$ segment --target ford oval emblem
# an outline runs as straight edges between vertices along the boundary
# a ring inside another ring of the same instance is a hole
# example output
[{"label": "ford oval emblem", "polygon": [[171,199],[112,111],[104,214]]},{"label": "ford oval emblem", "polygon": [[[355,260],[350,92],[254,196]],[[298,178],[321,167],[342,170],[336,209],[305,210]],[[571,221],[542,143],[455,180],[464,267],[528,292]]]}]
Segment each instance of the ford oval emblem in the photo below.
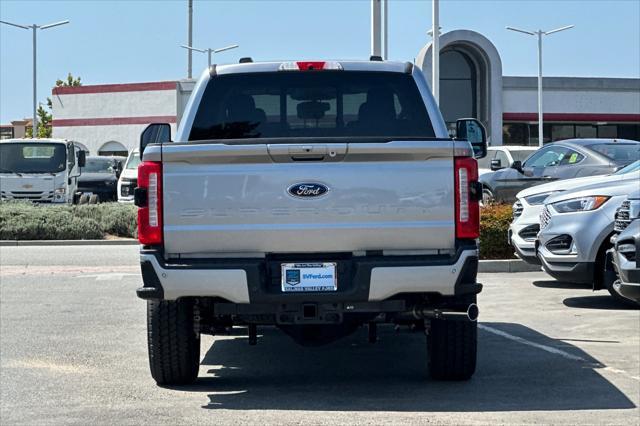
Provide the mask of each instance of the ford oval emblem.
[{"label": "ford oval emblem", "polygon": [[329,191],[328,187],[322,184],[316,183],[301,183],[292,185],[288,189],[288,193],[294,197],[303,198],[310,198],[323,196],[325,194]]}]

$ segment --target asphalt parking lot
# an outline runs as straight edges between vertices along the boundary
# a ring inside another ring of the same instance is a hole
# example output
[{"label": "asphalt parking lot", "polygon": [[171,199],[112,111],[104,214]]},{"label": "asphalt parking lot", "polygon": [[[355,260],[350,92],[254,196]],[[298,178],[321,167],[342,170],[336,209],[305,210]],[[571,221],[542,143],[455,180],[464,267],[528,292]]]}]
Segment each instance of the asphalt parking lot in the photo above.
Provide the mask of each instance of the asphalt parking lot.
[{"label": "asphalt parking lot", "polygon": [[148,373],[144,303],[134,296],[139,281],[136,246],[76,246],[72,247],[0,247],[0,419],[2,424],[100,424],[359,423],[444,423],[461,424],[494,423],[637,424],[640,412],[640,312],[617,305],[605,292],[594,293],[588,288],[553,281],[542,272],[480,275],[486,289],[480,296],[479,364],[473,380],[462,383],[433,382],[425,376],[425,336],[403,329],[381,328],[377,345],[366,343],[366,330],[321,349],[300,347],[276,329],[263,329],[257,346],[248,346],[243,328],[221,337],[203,336],[200,378],[195,386],[171,389],[157,387]]}]

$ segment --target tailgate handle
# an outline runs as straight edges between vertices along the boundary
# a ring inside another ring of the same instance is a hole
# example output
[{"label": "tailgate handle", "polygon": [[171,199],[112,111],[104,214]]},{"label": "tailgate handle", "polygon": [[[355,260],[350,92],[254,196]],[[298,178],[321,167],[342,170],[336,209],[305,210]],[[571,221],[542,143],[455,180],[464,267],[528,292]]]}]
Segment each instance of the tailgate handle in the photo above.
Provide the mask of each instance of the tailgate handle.
[{"label": "tailgate handle", "polygon": [[312,155],[301,155],[297,154],[295,155],[291,155],[291,159],[294,161],[320,161],[324,159],[325,157],[324,155],[320,155],[316,154]]},{"label": "tailgate handle", "polygon": [[327,152],[327,147],[324,145],[300,145],[298,146],[292,146],[288,147],[288,152],[290,156],[293,161],[320,161],[324,159]]},{"label": "tailgate handle", "polygon": [[268,152],[271,158],[275,162],[288,162],[341,161],[347,153],[347,144],[301,144],[272,144],[268,145]]}]

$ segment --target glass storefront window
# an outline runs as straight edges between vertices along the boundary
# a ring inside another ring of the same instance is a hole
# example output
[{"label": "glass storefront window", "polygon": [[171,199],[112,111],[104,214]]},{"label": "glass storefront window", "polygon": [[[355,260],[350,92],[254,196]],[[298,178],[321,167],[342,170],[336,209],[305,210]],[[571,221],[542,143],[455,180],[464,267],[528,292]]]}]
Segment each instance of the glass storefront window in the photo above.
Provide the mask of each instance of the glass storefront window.
[{"label": "glass storefront window", "polygon": [[[539,144],[538,139],[538,123],[534,123],[529,125],[530,138],[529,139],[529,145],[537,146]],[[551,125],[547,124],[543,124],[543,144],[551,141]]]},{"label": "glass storefront window", "polygon": [[596,126],[592,125],[576,125],[576,137],[579,138],[596,138],[597,136],[597,130]]},{"label": "glass storefront window", "polygon": [[[624,123],[626,124],[600,124],[579,122],[577,123],[544,123],[544,143],[574,138],[614,138],[635,140],[640,142],[640,124]],[[513,122],[508,122],[503,124],[503,145],[525,145],[536,146],[538,143],[538,128],[537,123]]]},{"label": "glass storefront window", "polygon": [[476,91],[476,71],[475,66],[469,57],[465,53],[454,50],[450,50],[441,53],[440,58],[440,107],[445,122],[450,123],[454,123],[458,118],[477,117],[476,104],[477,104]]},{"label": "glass storefront window", "polygon": [[0,139],[10,139],[14,137],[14,132],[13,127],[0,127]]},{"label": "glass storefront window", "polygon": [[598,138],[616,138],[617,136],[617,126],[615,125],[599,125],[597,129]]},{"label": "glass storefront window", "polygon": [[503,125],[503,145],[529,145],[529,126],[525,123],[507,123]]},{"label": "glass storefront window", "polygon": [[617,126],[618,130],[617,137],[623,139],[627,139],[640,141],[640,124],[620,124]]},{"label": "glass storefront window", "polygon": [[559,124],[555,124],[551,126],[551,130],[552,140],[554,141],[570,139],[575,137],[574,125]]}]

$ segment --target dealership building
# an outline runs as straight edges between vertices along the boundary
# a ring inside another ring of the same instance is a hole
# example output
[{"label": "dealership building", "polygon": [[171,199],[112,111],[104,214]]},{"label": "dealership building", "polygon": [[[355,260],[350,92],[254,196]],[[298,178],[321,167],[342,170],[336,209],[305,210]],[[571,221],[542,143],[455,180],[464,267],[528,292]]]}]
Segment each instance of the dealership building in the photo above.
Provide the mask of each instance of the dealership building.
[{"label": "dealership building", "polygon": [[[491,145],[538,145],[537,108],[537,77],[503,76],[500,54],[490,40],[477,32],[466,30],[456,30],[440,35],[440,105],[445,121],[451,125],[457,118],[476,117],[486,125]],[[194,84],[193,80],[95,85],[75,87],[57,87],[53,89],[53,137],[72,139],[86,146],[92,155],[120,155],[137,146],[140,133],[147,124],[154,122],[169,122],[174,133]],[[640,139],[640,78],[609,78],[545,77],[543,82],[544,142],[576,137],[587,138],[591,137]],[[417,55],[416,64],[425,74],[427,81],[431,81],[431,45],[429,42]]]}]

